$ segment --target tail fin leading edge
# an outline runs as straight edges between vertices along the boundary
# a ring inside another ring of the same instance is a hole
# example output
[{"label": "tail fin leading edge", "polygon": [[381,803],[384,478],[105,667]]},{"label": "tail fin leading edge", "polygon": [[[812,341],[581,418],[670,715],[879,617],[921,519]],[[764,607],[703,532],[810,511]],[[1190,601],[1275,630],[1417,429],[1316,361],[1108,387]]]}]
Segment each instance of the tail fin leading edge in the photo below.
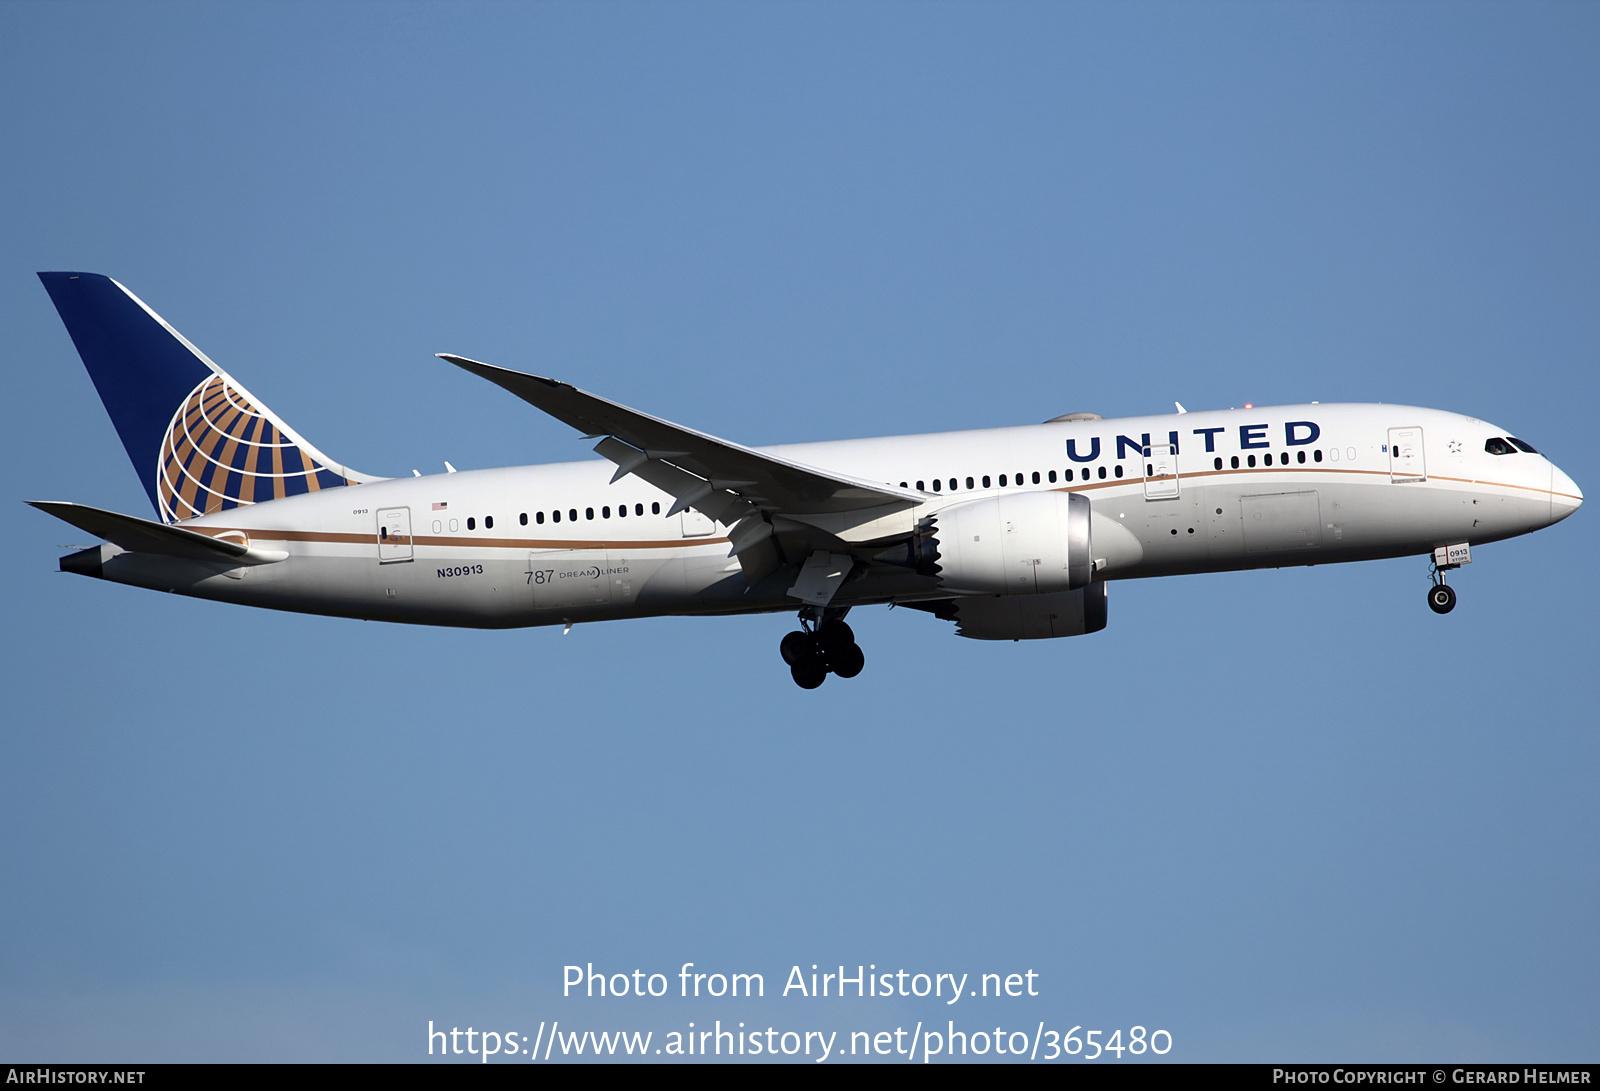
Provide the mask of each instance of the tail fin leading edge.
[{"label": "tail fin leading edge", "polygon": [[40,272],[41,279],[68,330],[160,518],[167,524],[255,502],[373,480],[337,464],[310,445],[127,289],[108,277],[90,273]]}]

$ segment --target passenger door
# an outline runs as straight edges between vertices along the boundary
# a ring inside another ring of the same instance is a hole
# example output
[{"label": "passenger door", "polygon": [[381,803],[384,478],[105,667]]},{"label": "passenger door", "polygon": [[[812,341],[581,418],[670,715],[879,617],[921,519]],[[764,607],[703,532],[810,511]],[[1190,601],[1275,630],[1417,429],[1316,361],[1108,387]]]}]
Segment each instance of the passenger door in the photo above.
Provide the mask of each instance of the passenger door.
[{"label": "passenger door", "polygon": [[1144,461],[1145,466],[1144,493],[1147,500],[1175,499],[1179,496],[1180,489],[1176,450],[1172,444],[1153,444],[1148,448]]},{"label": "passenger door", "polygon": [[378,557],[380,564],[409,561],[414,560],[409,507],[379,509],[377,513],[377,533]]},{"label": "passenger door", "polygon": [[1423,433],[1420,427],[1394,428],[1388,430],[1391,482],[1426,481],[1423,448]]},{"label": "passenger door", "polygon": [[685,509],[681,514],[682,535],[686,538],[708,536],[714,533],[715,525],[711,519],[696,509]]}]

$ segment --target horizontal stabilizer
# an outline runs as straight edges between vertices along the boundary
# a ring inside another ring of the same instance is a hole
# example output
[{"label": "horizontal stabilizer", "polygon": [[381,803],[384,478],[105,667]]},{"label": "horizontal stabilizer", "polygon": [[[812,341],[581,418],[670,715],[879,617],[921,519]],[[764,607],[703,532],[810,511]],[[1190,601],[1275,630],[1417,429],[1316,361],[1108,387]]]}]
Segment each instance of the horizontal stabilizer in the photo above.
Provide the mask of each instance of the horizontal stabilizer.
[{"label": "horizontal stabilizer", "polygon": [[[918,505],[925,499],[918,493],[798,463],[665,421],[554,380],[440,353],[440,358],[494,383],[591,438],[610,437],[631,447],[611,450],[605,443],[595,449],[618,464],[620,473],[633,473],[663,488],[650,474],[650,464],[668,463],[710,484],[716,493],[734,495],[763,510],[797,513],[850,512],[889,504]],[[669,488],[685,507],[719,503],[705,493],[692,500]],[[743,511],[729,511],[730,519],[742,517]],[[707,513],[720,520],[721,511]]]},{"label": "horizontal stabilizer", "polygon": [[251,550],[247,541],[219,538],[197,531],[160,523],[85,505],[67,502],[29,501],[30,505],[131,552],[156,553],[196,560],[241,562]]}]

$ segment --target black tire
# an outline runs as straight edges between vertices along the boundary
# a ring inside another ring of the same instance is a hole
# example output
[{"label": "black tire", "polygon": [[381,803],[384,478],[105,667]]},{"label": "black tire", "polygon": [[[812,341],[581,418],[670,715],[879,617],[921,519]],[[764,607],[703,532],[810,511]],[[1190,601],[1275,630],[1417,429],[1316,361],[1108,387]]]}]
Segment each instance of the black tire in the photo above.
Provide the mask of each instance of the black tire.
[{"label": "black tire", "polygon": [[832,619],[822,623],[817,629],[816,638],[824,653],[831,655],[836,650],[854,644],[854,634],[849,625],[841,619]]},{"label": "black tire", "polygon": [[829,655],[829,667],[839,678],[852,678],[858,675],[864,667],[864,654],[858,644],[853,643],[836,650]]},{"label": "black tire", "polygon": [[812,690],[822,685],[827,675],[827,669],[820,659],[812,658],[791,666],[791,674],[795,683],[803,689]]},{"label": "black tire", "polygon": [[1447,585],[1439,584],[1431,588],[1428,595],[1428,602],[1431,609],[1438,614],[1447,614],[1455,607],[1457,599],[1455,591]]},{"label": "black tire", "polygon": [[780,643],[780,654],[785,663],[792,667],[801,662],[816,657],[816,648],[814,639],[810,634],[800,631],[794,631],[785,635]]}]

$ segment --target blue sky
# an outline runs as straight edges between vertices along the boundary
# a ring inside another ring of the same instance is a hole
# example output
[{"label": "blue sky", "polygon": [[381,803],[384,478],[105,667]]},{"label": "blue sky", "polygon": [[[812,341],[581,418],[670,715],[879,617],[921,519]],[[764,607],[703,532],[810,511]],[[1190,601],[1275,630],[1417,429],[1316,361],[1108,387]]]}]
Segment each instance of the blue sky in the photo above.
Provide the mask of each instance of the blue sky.
[{"label": "blue sky", "polygon": [[[426,1059],[425,1025],[684,1029],[689,1020],[874,1030],[945,1018],[1018,1027],[1164,1027],[1185,1060],[1591,1060],[1600,1052],[1600,807],[1595,798],[1595,576],[1580,546],[1590,515],[1476,553],[1451,616],[1428,612],[1423,559],[1113,584],[1109,629],[1087,638],[990,646],[910,610],[852,614],[868,660],[862,677],[801,693],[777,658],[783,616],[652,621],[493,633],[397,628],[188,601],[54,573],[59,548],[84,537],[20,502],[66,498],[145,515],[149,504],[33,271],[83,268],[119,278],[328,454],[377,475],[563,460],[588,453],[567,428],[431,355],[442,350],[552,375],[696,428],[754,444],[1031,423],[1077,409],[1112,415],[1317,400],[1405,402],[1480,415],[1531,441],[1592,492],[1600,474],[1591,440],[1600,330],[1600,11],[1591,5],[122,4],[13,2],[0,7],[4,238],[0,315],[7,338],[4,681],[11,705],[0,748],[0,1054],[33,1060]],[[793,964],[1039,974],[1041,993],[955,1014],[932,1001],[821,1002],[771,996]],[[686,963],[767,975],[769,998],[747,1003],[562,999],[562,965],[668,972]]]}]

